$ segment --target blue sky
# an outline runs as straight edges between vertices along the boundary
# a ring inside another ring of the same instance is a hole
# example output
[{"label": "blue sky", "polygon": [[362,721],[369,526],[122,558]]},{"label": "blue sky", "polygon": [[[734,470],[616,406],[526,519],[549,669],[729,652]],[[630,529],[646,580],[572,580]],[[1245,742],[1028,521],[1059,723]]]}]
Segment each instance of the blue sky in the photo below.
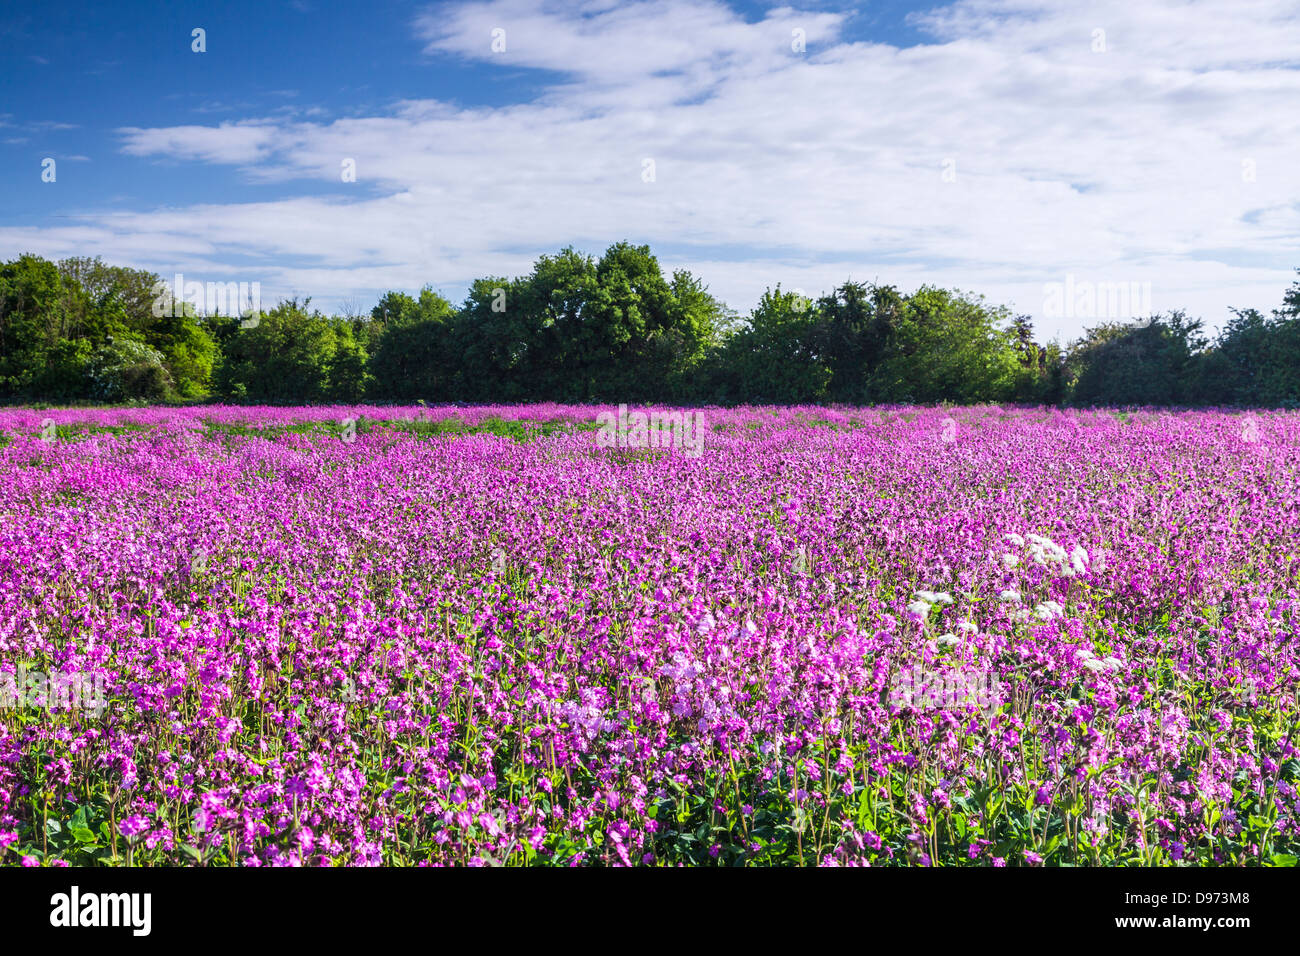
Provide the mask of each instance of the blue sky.
[{"label": "blue sky", "polygon": [[[914,288],[922,282],[967,289],[1035,316],[1041,335],[1076,335],[1089,317],[1045,315],[1050,283],[1148,284],[1152,309],[1186,308],[1217,326],[1230,306],[1275,306],[1300,260],[1300,0],[1147,0],[1143,3],[1018,0],[770,6],[714,0],[423,3],[377,0],[365,6],[244,0],[230,3],[8,3],[0,28],[0,179],[0,254],[101,255],[108,261],[211,281],[261,281],[264,299],[307,292],[324,309],[368,308],[382,290],[431,284],[456,300],[475,276],[525,273],[536,257],[571,243],[594,254],[620,238],[652,244],[666,268],[688,267],[742,312],[773,282],[815,294],[849,277]],[[192,29],[205,30],[206,52],[192,51]],[[55,181],[41,181],[44,159],[55,160]],[[351,160],[358,175],[345,183],[340,169]]]}]

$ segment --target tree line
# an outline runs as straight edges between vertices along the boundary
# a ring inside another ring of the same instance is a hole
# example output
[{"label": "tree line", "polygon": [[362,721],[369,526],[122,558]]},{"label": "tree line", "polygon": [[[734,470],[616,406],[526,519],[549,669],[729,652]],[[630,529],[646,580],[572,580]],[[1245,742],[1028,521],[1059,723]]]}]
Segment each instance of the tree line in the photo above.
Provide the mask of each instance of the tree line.
[{"label": "tree line", "polygon": [[327,315],[294,298],[249,316],[206,314],[188,302],[173,302],[158,275],[82,257],[54,262],[28,254],[0,265],[0,402],[220,401],[267,404],[355,403],[650,402],[673,404],[992,403],[1300,407],[1300,281],[1286,291],[1279,309],[1239,309],[1212,342],[1201,320],[1178,310],[1131,322],[1101,322],[1067,345],[1037,343],[1029,318],[969,294],[927,285],[907,295],[892,286],[847,282],[814,300],[776,286],[743,318],[710,294],[701,280],[683,269],[666,277],[649,247],[618,242],[597,259],[569,248],[539,259],[528,276],[477,279],[459,307],[426,286],[418,295],[388,291],[368,314]]}]

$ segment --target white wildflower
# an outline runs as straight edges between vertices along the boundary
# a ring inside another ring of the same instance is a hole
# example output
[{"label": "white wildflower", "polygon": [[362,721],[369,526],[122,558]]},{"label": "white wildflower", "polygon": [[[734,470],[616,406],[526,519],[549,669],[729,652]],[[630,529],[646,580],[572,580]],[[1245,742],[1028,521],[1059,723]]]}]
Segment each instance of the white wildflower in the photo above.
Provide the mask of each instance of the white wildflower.
[{"label": "white wildflower", "polygon": [[1090,671],[1098,672],[1106,670],[1106,666],[1103,662],[1093,659],[1088,659],[1083,662],[1083,666],[1087,667]]},{"label": "white wildflower", "polygon": [[1009,570],[1017,567],[1020,563],[1019,557],[1009,552],[1002,555],[1002,562],[1005,568]]},{"label": "white wildflower", "polygon": [[1052,562],[1064,565],[1070,559],[1063,548],[1044,536],[1031,533],[1028,537],[1031,555],[1036,563],[1043,565]]},{"label": "white wildflower", "polygon": [[1005,541],[1018,547],[1023,547],[1025,544],[1025,539],[1020,535],[1016,533],[1008,533],[1003,536]]},{"label": "white wildflower", "polygon": [[1070,558],[1071,566],[1075,573],[1080,574],[1086,573],[1088,557],[1087,551],[1082,546],[1078,545],[1070,552]]},{"label": "white wildflower", "polygon": [[936,638],[936,643],[941,646],[951,646],[960,643],[960,639],[955,635],[951,633],[946,633]]},{"label": "white wildflower", "polygon": [[999,596],[1000,600],[1005,603],[1020,603],[1021,597],[1019,591],[1012,589],[1002,590]]},{"label": "white wildflower", "polygon": [[933,604],[923,600],[917,600],[907,605],[907,610],[912,613],[917,615],[923,618],[927,617]]},{"label": "white wildflower", "polygon": [[1057,602],[1049,600],[1038,604],[1034,609],[1034,614],[1041,620],[1046,622],[1058,617],[1064,617],[1064,608]]},{"label": "white wildflower", "polygon": [[977,633],[979,629],[977,625],[972,622],[967,620],[963,620],[957,624],[958,629],[964,633]]}]

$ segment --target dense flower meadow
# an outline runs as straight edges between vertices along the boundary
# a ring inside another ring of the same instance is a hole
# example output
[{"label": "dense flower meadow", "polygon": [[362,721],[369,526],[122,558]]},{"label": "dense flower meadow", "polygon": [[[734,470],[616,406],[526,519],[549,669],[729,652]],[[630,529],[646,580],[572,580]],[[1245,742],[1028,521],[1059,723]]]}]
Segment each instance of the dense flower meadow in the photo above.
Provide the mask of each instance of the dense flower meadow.
[{"label": "dense flower meadow", "polygon": [[991,408],[702,409],[703,454],[596,443],[597,407],[229,409],[0,410],[0,864],[400,865],[763,864],[892,865],[1295,864],[1299,849],[1300,413],[1164,413]]}]

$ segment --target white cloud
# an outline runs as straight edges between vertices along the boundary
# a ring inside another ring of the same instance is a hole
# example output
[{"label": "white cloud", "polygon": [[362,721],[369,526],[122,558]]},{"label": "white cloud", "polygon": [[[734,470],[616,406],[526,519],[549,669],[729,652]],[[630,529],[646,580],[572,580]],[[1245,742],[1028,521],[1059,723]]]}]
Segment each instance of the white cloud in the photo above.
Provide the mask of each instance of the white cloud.
[{"label": "white cloud", "polygon": [[[1045,284],[1072,276],[1096,282],[1151,282],[1154,309],[1184,307],[1217,325],[1230,305],[1274,307],[1300,261],[1300,110],[1300,0],[1153,0],[1076,5],[1033,0],[967,0],[912,18],[934,41],[911,49],[844,40],[845,15],[782,8],[753,23],[718,2],[499,2],[442,4],[419,15],[413,31],[439,70],[465,62],[562,73],[536,102],[470,109],[428,100],[398,102],[382,115],[314,122],[263,117],[218,125],[123,130],[125,152],[134,156],[235,165],[254,182],[317,181],[319,197],[87,216],[84,229],[0,230],[0,248],[70,248],[167,270],[221,269],[312,293],[325,304],[362,290],[524,272],[536,256],[570,243],[595,253],[619,238],[652,243],[666,265],[690,267],[733,305],[747,309],[770,283],[817,293],[851,276],[912,287],[927,282],[979,292],[1041,318]],[[1073,335],[1087,322],[1039,320],[1040,335]],[[339,173],[344,158],[355,159],[359,182],[343,188]],[[506,53],[490,50],[494,27],[506,29]],[[793,29],[806,30],[807,52],[790,49]],[[1105,29],[1106,52],[1093,52],[1095,29]],[[642,181],[643,160],[654,159],[656,180]]]},{"label": "white cloud", "polygon": [[165,156],[173,159],[201,161],[224,164],[244,164],[256,162],[270,154],[281,132],[265,121],[246,121],[235,123],[224,122],[215,127],[193,125],[158,129],[123,128],[119,131],[124,138],[123,152],[137,156]]},{"label": "white cloud", "polygon": [[[831,40],[846,18],[844,14],[797,12],[789,7],[772,10],[757,24],[747,23],[723,3],[686,0],[642,0],[632,3],[614,3],[603,0],[579,2],[535,2],[531,0],[497,0],[487,3],[432,7],[416,19],[417,34],[426,42],[425,53],[454,53],[467,58],[569,73],[595,85],[635,86],[656,75],[681,74],[696,88],[729,78],[788,65],[793,28],[803,29],[808,44]],[[505,50],[494,50],[493,41],[495,31],[504,30]]]}]

